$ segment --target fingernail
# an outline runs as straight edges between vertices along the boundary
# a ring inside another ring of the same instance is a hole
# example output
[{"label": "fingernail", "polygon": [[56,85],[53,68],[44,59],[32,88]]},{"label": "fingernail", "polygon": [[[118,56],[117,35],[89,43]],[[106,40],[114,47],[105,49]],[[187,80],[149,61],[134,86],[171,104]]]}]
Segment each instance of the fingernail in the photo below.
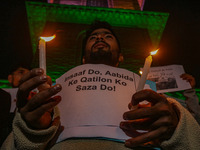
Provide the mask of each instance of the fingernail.
[{"label": "fingernail", "polygon": [[124,123],[122,122],[120,122],[120,127],[124,127]]},{"label": "fingernail", "polygon": [[59,100],[57,101],[61,100],[61,96],[55,96],[54,99]]},{"label": "fingernail", "polygon": [[40,75],[40,79],[44,81],[45,81],[47,80],[47,76],[46,75],[42,75],[41,77]]},{"label": "fingernail", "polygon": [[128,119],[126,115],[127,114],[123,114],[123,119],[126,120]]},{"label": "fingernail", "polygon": [[41,68],[40,68],[36,70],[36,72],[38,75],[44,72],[43,71]]},{"label": "fingernail", "polygon": [[122,122],[120,124],[120,128],[127,129],[126,125]]},{"label": "fingernail", "polygon": [[61,96],[57,96],[53,97],[54,101],[58,103],[61,101]]},{"label": "fingernail", "polygon": [[59,85],[55,85],[54,88],[56,91],[60,91],[61,90],[61,86],[58,84]]}]

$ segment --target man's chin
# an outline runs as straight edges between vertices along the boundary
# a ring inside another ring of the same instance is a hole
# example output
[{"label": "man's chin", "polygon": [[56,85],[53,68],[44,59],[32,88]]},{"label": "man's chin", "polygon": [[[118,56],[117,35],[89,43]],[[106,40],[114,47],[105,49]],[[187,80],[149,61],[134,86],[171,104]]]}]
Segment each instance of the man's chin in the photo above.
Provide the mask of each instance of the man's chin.
[{"label": "man's chin", "polygon": [[90,64],[103,64],[111,66],[117,66],[112,62],[110,61],[113,59],[106,60],[108,61],[104,60],[99,60],[95,59],[97,60],[90,60],[85,63]]},{"label": "man's chin", "polygon": [[95,64],[104,64],[112,66],[116,66],[112,64],[116,63],[114,61],[113,63],[112,54],[110,51],[111,50],[106,51],[102,49],[98,49],[95,53],[93,50],[87,58],[86,56],[86,63]]},{"label": "man's chin", "polygon": [[98,52],[104,53],[108,53],[109,51],[110,50],[106,47],[98,47],[91,50],[93,51],[91,52],[96,53],[100,53]]}]

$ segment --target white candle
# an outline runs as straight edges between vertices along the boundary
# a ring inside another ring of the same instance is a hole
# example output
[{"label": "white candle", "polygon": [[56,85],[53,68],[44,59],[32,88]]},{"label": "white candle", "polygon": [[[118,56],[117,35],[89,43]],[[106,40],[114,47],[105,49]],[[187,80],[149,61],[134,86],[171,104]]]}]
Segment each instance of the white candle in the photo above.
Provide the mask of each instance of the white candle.
[{"label": "white candle", "polygon": [[150,67],[152,62],[152,56],[150,55],[145,59],[145,63],[144,66],[142,70],[142,74],[140,79],[139,82],[138,86],[136,90],[137,92],[143,89],[146,82],[147,76],[149,72]]},{"label": "white candle", "polygon": [[156,54],[158,50],[155,51],[151,52],[151,54],[145,59],[145,63],[144,66],[142,70],[142,74],[140,80],[138,84],[138,86],[136,90],[136,92],[140,91],[141,89],[142,91],[146,82],[147,76],[149,72],[150,66],[151,68],[152,59],[152,55],[155,55]]},{"label": "white candle", "polygon": [[43,69],[44,70],[44,74],[46,74],[46,43],[44,39],[40,39],[39,44],[39,67]]},{"label": "white candle", "polygon": [[40,37],[39,46],[39,67],[43,69],[44,70],[44,74],[46,74],[46,42],[50,41],[55,38],[55,35],[54,35],[50,37]]}]

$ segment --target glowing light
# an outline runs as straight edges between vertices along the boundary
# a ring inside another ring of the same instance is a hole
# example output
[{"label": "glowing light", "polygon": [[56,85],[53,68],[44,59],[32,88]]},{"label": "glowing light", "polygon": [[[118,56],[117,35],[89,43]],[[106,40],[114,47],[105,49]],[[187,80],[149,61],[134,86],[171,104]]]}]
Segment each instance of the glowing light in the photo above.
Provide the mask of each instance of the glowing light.
[{"label": "glowing light", "polygon": [[141,76],[143,72],[140,70],[139,72]]},{"label": "glowing light", "polygon": [[55,35],[48,37],[40,37],[40,39],[45,40],[43,41],[48,42],[52,40],[57,36]]},{"label": "glowing light", "polygon": [[158,51],[159,49],[156,50],[149,53],[152,55],[155,55]]}]

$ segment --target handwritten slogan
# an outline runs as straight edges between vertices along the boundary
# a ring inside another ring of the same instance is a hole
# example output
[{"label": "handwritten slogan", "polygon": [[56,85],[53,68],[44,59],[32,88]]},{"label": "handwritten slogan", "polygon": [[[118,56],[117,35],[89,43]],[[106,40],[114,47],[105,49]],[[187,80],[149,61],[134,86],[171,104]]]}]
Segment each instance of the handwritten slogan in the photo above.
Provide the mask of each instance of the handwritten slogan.
[{"label": "handwritten slogan", "polygon": [[[70,70],[55,81],[62,85],[62,90],[59,94],[62,98],[62,102],[58,105],[60,110],[61,116],[61,123],[65,128],[65,129],[60,137],[60,140],[71,137],[88,137],[86,136],[107,137],[112,134],[111,138],[117,138],[126,137],[119,127],[119,123],[123,120],[122,116],[125,111],[128,111],[128,104],[131,102],[132,96],[135,92],[136,86],[139,81],[139,76],[127,70],[119,68],[109,66],[101,64],[87,64],[78,66]],[[110,132],[107,132],[108,128]]]}]

